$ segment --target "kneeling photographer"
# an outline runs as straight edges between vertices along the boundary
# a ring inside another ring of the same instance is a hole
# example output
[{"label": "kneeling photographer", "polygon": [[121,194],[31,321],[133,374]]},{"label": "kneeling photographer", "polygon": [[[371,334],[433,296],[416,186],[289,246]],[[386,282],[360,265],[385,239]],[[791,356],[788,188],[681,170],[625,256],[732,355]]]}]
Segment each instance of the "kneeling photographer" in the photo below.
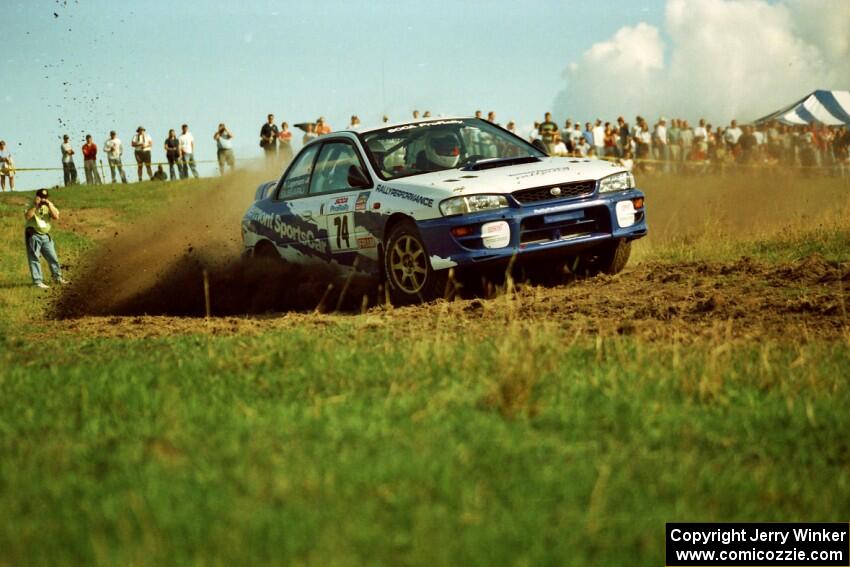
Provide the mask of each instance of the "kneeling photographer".
[{"label": "kneeling photographer", "polygon": [[61,284],[67,283],[61,275],[61,269],[50,232],[51,228],[51,220],[59,219],[59,211],[48,198],[48,190],[41,189],[36,192],[33,205],[25,211],[25,238],[28,260],[34,286],[41,289],[50,288],[43,281],[40,257],[44,256],[50,267],[54,282]]}]

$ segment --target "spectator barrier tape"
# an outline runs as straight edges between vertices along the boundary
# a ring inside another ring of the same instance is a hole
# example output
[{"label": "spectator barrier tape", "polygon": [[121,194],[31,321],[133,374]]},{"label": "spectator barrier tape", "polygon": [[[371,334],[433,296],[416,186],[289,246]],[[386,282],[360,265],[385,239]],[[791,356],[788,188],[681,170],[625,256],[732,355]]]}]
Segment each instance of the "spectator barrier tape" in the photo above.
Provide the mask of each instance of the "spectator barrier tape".
[{"label": "spectator barrier tape", "polygon": [[[44,171],[64,171],[64,167],[45,167],[23,168],[15,166],[11,168],[11,172]],[[218,164],[218,160],[195,160],[195,164]],[[161,161],[159,162],[151,162],[150,166],[168,165],[169,161]],[[251,161],[259,161],[265,158],[242,158],[240,162]],[[136,162],[130,163],[121,163],[122,167],[130,167],[140,165]],[[102,160],[98,160],[98,165],[102,170],[104,167],[104,163]],[[177,163],[182,163],[178,161]]]}]

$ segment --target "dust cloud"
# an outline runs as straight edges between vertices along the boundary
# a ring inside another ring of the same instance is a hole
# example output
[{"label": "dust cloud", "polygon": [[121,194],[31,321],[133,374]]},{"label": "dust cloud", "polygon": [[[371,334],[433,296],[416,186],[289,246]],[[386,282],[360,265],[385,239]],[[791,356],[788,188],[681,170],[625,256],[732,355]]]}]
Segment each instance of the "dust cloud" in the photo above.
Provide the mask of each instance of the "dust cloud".
[{"label": "dust cloud", "polygon": [[70,286],[64,290],[54,306],[54,316],[61,319],[97,315],[161,315],[202,316],[206,314],[205,275],[209,291],[211,313],[215,315],[252,314],[272,311],[356,308],[362,304],[362,282],[356,281],[346,289],[347,298],[339,299],[343,285],[334,281],[330,270],[313,270],[306,274],[280,262],[242,258],[241,219],[260,183],[276,177],[280,170],[257,170],[240,170],[199,188],[186,188],[159,213],[125,227],[112,238],[102,242],[88,258]]}]

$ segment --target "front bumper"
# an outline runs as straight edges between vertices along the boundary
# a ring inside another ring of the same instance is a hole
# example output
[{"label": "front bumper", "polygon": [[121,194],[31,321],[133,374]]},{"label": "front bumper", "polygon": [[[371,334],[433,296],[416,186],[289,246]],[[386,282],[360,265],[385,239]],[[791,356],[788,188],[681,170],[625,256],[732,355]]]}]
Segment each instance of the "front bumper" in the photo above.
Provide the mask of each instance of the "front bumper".
[{"label": "front bumper", "polygon": [[[578,200],[555,200],[523,205],[512,203],[509,207],[487,212],[441,218],[417,222],[418,227],[430,256],[432,267],[436,270],[508,259],[515,256],[519,259],[529,256],[550,254],[566,256],[604,242],[616,239],[634,240],[647,235],[646,208],[637,209],[632,225],[621,226],[622,220],[618,218],[617,203],[644,198],[644,194],[635,188],[627,191],[605,194],[598,194]],[[506,222],[510,230],[508,245],[498,248],[486,248],[481,226],[498,221]],[[470,233],[457,237],[452,229],[468,227]]]}]

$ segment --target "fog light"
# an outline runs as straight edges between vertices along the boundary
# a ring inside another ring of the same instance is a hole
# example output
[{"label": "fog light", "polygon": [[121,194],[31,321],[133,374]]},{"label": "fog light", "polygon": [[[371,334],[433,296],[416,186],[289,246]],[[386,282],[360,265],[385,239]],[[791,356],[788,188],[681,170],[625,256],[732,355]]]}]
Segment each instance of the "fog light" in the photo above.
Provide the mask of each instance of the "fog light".
[{"label": "fog light", "polygon": [[642,209],[644,206],[644,198],[640,197],[642,198],[638,198],[632,199],[633,204],[635,209],[638,210]]},{"label": "fog light", "polygon": [[623,228],[631,226],[635,223],[635,218],[636,212],[634,204],[630,199],[625,201],[621,201],[616,204],[616,208],[617,220],[619,227]]},{"label": "fog light", "polygon": [[510,229],[508,223],[504,221],[495,221],[486,223],[481,226],[481,231],[483,243],[485,248],[502,248],[508,246],[510,239]]},{"label": "fog light", "polygon": [[451,233],[456,237],[462,237],[470,235],[473,232],[471,228],[466,226],[460,227],[455,227],[451,229]]}]

